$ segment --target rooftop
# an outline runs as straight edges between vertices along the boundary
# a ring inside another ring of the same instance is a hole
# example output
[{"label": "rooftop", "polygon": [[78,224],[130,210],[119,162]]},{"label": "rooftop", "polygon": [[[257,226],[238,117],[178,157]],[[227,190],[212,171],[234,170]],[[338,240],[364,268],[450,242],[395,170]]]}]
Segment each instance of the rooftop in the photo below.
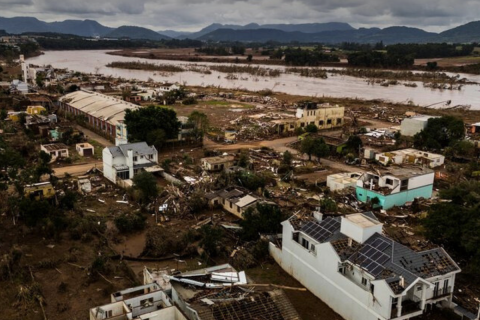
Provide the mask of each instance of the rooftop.
[{"label": "rooftop", "polygon": [[108,147],[108,149],[114,158],[117,157],[127,157],[128,155],[128,150],[132,150],[134,156],[137,155],[145,155],[154,154],[156,150],[153,146],[147,146],[149,145],[145,142],[136,142],[138,143],[124,144],[124,145]]},{"label": "rooftop", "polygon": [[203,158],[201,159],[202,163],[203,161],[207,162],[211,164],[217,164],[222,163],[229,162],[234,160],[234,156],[215,156],[217,157],[211,157]]},{"label": "rooftop", "polygon": [[[412,165],[407,165],[400,167],[380,168],[376,170],[381,176],[385,176],[390,175],[396,177],[400,179],[405,178],[409,178],[433,173],[434,171],[430,169]],[[369,172],[372,174],[377,175],[377,173]]]},{"label": "rooftop", "polygon": [[353,214],[345,216],[345,220],[346,219],[358,226],[362,227],[363,228],[367,228],[381,224],[378,220],[376,220],[372,219],[361,213],[356,213],[358,214]]},{"label": "rooftop", "polygon": [[50,144],[42,145],[40,146],[46,149],[46,150],[50,152],[51,151],[55,151],[69,149],[67,148],[69,147],[62,143],[59,143],[55,144]]}]

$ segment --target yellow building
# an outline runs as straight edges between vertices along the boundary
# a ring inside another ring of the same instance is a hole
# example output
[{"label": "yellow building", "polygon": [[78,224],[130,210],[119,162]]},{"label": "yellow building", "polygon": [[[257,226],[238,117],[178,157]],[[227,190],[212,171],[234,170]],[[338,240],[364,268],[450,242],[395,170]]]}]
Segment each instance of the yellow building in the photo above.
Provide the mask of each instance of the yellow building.
[{"label": "yellow building", "polygon": [[55,191],[53,187],[50,182],[42,182],[44,183],[39,183],[30,185],[26,185],[24,189],[24,193],[25,197],[28,197],[35,200],[50,199],[54,197],[55,195]]},{"label": "yellow building", "polygon": [[325,129],[338,128],[343,126],[344,122],[344,118],[345,108],[337,105],[309,103],[305,103],[297,108],[296,114],[297,122],[296,121],[297,127],[303,128],[311,124],[316,125],[320,130]]},{"label": "yellow building", "polygon": [[45,107],[41,106],[28,106],[26,112],[27,114],[32,115],[39,115],[47,111]]}]

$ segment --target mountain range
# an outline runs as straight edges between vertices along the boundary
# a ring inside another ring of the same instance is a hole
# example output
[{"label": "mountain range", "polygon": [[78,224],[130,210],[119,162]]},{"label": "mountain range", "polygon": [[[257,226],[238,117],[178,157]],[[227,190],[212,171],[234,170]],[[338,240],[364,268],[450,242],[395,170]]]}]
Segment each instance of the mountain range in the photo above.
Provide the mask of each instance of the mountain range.
[{"label": "mountain range", "polygon": [[69,34],[85,37],[125,38],[153,40],[174,39],[194,39],[206,41],[226,41],[259,42],[275,41],[280,42],[308,42],[331,43],[351,42],[364,43],[374,43],[382,41],[386,44],[401,43],[450,42],[480,42],[480,21],[471,22],[461,26],[439,33],[428,32],[421,29],[402,26],[393,26],[382,29],[378,28],[354,28],[347,23],[336,22],[324,23],[284,24],[267,24],[261,25],[254,23],[243,25],[220,24],[214,23],[196,32],[185,32],[173,30],[165,30],[157,32],[146,28],[134,26],[122,26],[118,28],[107,27],[93,20],[68,20],[56,22],[45,22],[33,17],[26,17],[4,18],[0,17],[0,29],[12,34],[19,34],[27,32],[45,32]]}]

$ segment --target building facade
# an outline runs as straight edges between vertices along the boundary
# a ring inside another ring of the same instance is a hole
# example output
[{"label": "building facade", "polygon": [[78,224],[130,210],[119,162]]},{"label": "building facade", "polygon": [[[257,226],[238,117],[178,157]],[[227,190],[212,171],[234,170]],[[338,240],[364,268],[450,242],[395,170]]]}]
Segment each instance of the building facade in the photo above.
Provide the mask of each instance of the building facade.
[{"label": "building facade", "polygon": [[382,234],[382,224],[370,213],[360,213],[341,217],[329,217],[322,220],[292,218],[282,223],[283,229],[281,247],[270,242],[270,253],[285,271],[295,278],[314,294],[347,320],[385,320],[394,319],[398,320],[409,319],[422,314],[429,306],[437,303],[447,307],[453,307],[452,298],[456,275],[461,270],[442,248],[421,252],[416,252],[390,239]]},{"label": "building facade", "polygon": [[445,156],[438,154],[428,152],[414,149],[404,149],[395,151],[380,153],[375,155],[375,159],[380,163],[386,166],[391,163],[400,165],[401,164],[413,164],[425,166],[432,168],[438,167],[444,165]]},{"label": "building facade", "polygon": [[423,198],[428,199],[432,197],[434,178],[434,171],[426,168],[411,167],[409,168],[399,168],[374,172],[366,172],[357,180],[356,189],[356,196],[359,201],[367,203],[374,201],[373,199],[378,199],[377,205],[385,209],[389,209],[395,206],[402,206],[411,201],[417,198]]},{"label": "building facade", "polygon": [[297,122],[296,120],[297,127],[301,127],[303,128],[311,124],[316,125],[320,130],[325,129],[338,128],[343,126],[344,122],[344,118],[345,108],[337,105],[323,104],[309,103],[305,103],[297,108],[296,113]]}]

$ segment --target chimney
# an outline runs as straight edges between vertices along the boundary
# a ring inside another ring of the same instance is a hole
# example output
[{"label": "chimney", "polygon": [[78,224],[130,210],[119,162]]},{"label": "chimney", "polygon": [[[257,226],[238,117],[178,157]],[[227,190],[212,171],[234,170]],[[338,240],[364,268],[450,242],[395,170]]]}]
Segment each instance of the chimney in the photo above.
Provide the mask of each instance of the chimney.
[{"label": "chimney", "polygon": [[130,179],[132,179],[134,175],[134,170],[133,165],[134,167],[133,156],[133,150],[129,149],[128,151],[127,149],[127,165],[129,168],[129,175]]},{"label": "chimney", "polygon": [[405,288],[405,280],[403,276],[400,276],[400,278],[399,285],[403,288]]},{"label": "chimney", "polygon": [[352,247],[353,243],[353,239],[352,238],[348,238],[348,246],[351,247]]}]

